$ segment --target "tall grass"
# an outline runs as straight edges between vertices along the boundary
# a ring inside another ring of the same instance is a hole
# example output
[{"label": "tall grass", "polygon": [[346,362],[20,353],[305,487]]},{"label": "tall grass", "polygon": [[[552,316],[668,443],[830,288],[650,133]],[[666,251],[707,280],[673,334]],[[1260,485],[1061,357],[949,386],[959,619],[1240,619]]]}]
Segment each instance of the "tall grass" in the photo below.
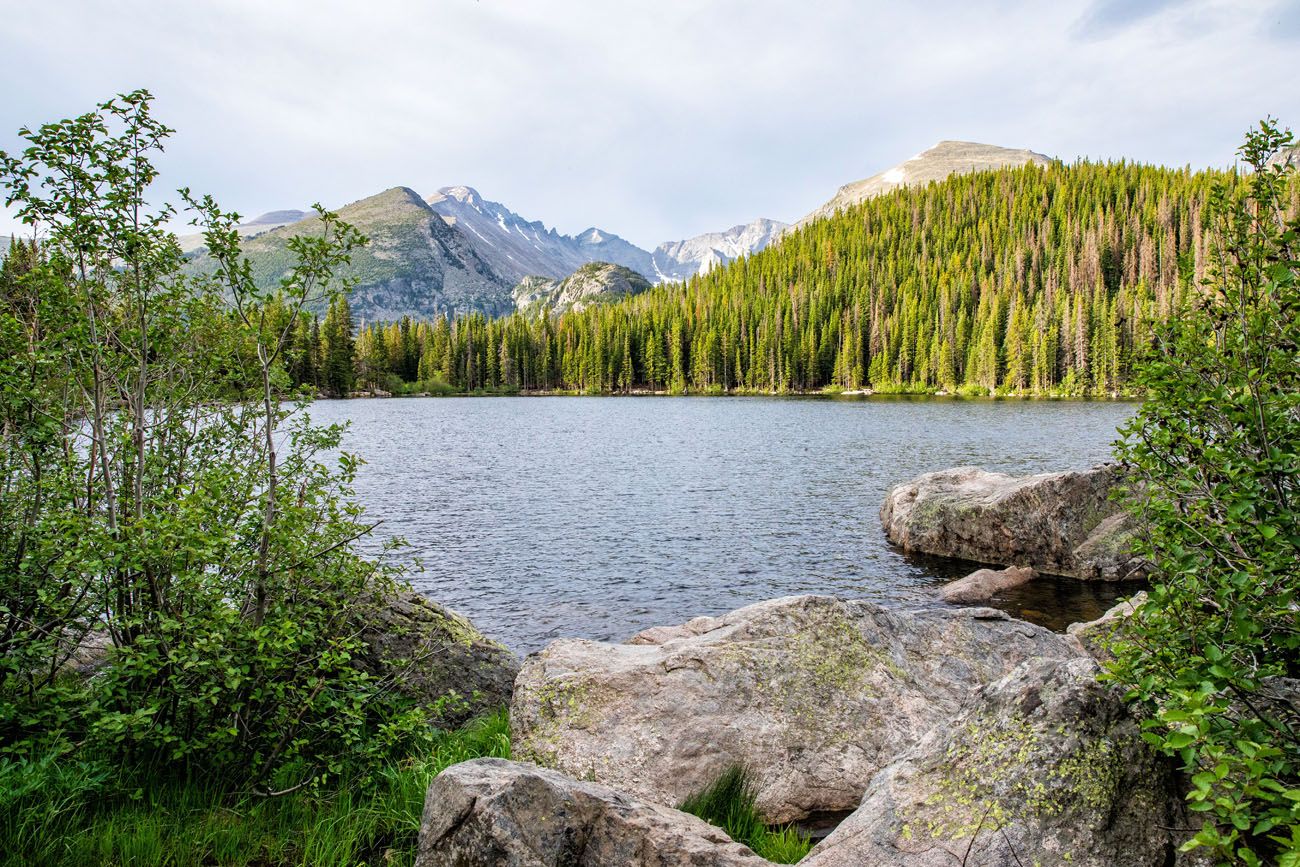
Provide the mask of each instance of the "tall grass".
[{"label": "tall grass", "polygon": [[811,848],[811,840],[792,826],[771,828],[762,819],[755,808],[756,788],[751,774],[742,765],[733,765],[728,768],[706,789],[689,797],[681,804],[680,809],[722,829],[734,840],[747,846],[758,855],[772,862],[783,864],[794,864],[803,858]]},{"label": "tall grass", "polygon": [[55,867],[164,865],[168,867],[307,867],[355,867],[361,865],[396,867],[412,864],[425,793],[432,778],[446,766],[481,756],[510,758],[509,719],[503,710],[454,732],[439,734],[428,751],[384,767],[370,785],[346,780],[329,790],[266,799],[240,794],[237,781],[157,781],[83,758],[50,758],[19,763],[0,762],[0,867]]}]

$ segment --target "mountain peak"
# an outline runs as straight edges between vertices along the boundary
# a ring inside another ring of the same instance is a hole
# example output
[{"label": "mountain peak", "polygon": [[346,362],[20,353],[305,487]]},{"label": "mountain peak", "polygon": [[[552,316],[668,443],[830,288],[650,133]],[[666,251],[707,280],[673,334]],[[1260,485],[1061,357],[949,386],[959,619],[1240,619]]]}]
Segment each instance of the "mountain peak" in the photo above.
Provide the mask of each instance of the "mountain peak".
[{"label": "mountain peak", "polygon": [[309,212],[295,209],[286,209],[269,211],[251,220],[245,222],[241,225],[248,226],[281,225],[297,222],[309,216]]},{"label": "mountain peak", "polygon": [[933,181],[941,181],[952,175],[1020,166],[1031,163],[1045,165],[1051,162],[1049,157],[1033,151],[959,140],[941,140],[934,146],[872,177],[842,186],[833,198],[803,218],[797,225],[803,225],[816,219],[825,217],[902,186],[920,186]]},{"label": "mountain peak", "polygon": [[441,187],[435,195],[429,197],[430,204],[440,201],[449,199],[475,207],[480,207],[483,203],[482,197],[475,188],[464,185]]}]

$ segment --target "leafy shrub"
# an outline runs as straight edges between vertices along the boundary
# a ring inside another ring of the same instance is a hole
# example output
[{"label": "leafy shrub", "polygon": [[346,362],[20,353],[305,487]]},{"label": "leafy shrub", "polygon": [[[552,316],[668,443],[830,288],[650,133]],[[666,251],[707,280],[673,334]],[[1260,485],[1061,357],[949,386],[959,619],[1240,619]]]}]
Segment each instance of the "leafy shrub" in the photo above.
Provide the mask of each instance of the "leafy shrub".
[{"label": "leafy shrub", "polygon": [[1133,509],[1147,529],[1137,544],[1155,566],[1152,590],[1118,643],[1113,671],[1151,711],[1145,734],[1152,743],[1179,758],[1191,774],[1190,809],[1203,817],[1203,826],[1183,848],[1207,850],[1222,863],[1300,865],[1300,598],[1300,268],[1300,185],[1293,170],[1272,159],[1292,138],[1266,120],[1240,150],[1253,172],[1234,183],[1218,185],[1212,196],[1213,264],[1208,281],[1190,309],[1160,330],[1156,346],[1140,366],[1139,383],[1148,395],[1117,452],[1132,479]]},{"label": "leafy shrub", "polygon": [[[385,561],[363,558],[353,545],[369,529],[349,487],[359,462],[346,454],[331,468],[319,456],[338,447],[341,429],[313,427],[287,389],[284,350],[301,311],[348,288],[332,278],[365,238],[323,210],[315,221],[320,233],[290,239],[291,261],[275,289],[258,289],[241,251],[236,216],[182,190],[218,267],[213,278],[187,278],[175,238],[166,229],[174,210],[150,207],[146,195],[157,173],[149,158],[172,132],[152,117],[147,91],[117,97],[84,116],[20,131],[28,146],[18,157],[0,153],[0,181],[21,218],[45,229],[44,247],[24,246],[0,270],[0,603],[0,756],[38,756],[79,748],[161,774],[217,774],[270,794],[377,767],[426,738],[425,719],[382,680],[354,664],[369,603],[392,590],[402,574]],[[87,680],[68,671],[91,639],[107,648],[97,674]]]}]

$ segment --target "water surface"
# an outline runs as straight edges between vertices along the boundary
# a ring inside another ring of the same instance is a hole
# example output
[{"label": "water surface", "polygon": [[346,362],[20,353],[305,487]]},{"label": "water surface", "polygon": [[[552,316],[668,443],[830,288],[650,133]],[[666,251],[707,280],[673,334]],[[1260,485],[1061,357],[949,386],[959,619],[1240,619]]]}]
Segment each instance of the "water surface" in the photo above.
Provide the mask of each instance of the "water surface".
[{"label": "water surface", "polygon": [[[412,576],[415,588],[472,618],[483,631],[523,653],[561,635],[619,641],[650,625],[670,624],[782,595],[818,592],[905,604],[932,599],[934,585],[969,572],[968,565],[929,558],[906,558],[886,542],[877,517],[887,487],[931,470],[967,464],[1017,474],[1091,466],[1108,458],[1117,426],[1131,414],[1133,405],[1113,402],[921,399],[637,398],[527,397],[320,401],[310,411],[319,422],[351,421],[344,447],[366,459],[356,490],[373,518],[383,519],[379,537],[403,536],[410,545],[401,556],[422,561],[423,571]],[[1115,597],[1115,588],[1051,580],[998,602],[1053,627],[1102,611]]]}]

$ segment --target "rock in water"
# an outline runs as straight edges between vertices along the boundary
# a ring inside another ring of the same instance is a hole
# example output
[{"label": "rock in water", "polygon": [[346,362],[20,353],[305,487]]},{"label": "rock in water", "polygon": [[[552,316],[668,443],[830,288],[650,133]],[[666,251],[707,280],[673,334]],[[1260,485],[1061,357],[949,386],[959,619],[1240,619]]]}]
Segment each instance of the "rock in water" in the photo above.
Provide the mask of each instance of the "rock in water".
[{"label": "rock in water", "polygon": [[1141,576],[1141,565],[1128,551],[1133,531],[1128,519],[1108,497],[1119,476],[1114,465],[1104,465],[1082,472],[1057,472],[1018,478],[969,466],[930,473],[890,489],[881,510],[881,520],[889,540],[905,550],[1001,565],[1026,564],[1043,573],[1108,581]]},{"label": "rock in water", "polygon": [[871,777],[938,724],[953,718],[973,691],[1003,677],[1028,658],[1062,660],[1080,655],[1075,645],[1063,637],[986,608],[896,611],[865,602],[801,595],[759,603],[717,618],[698,618],[678,627],[648,630],[622,646],[575,639],[558,640],[526,660],[517,682],[511,714],[515,755],[671,807],[709,784],[731,764],[742,763],[753,772],[758,788],[758,808],[769,822],[788,822],[819,812],[854,810]]},{"label": "rock in water", "polygon": [[509,705],[519,664],[514,654],[502,645],[485,637],[468,619],[410,590],[399,592],[373,605],[370,618],[363,626],[361,634],[369,649],[359,664],[374,673],[394,676],[399,690],[429,710],[439,725],[456,726],[473,717]]},{"label": "rock in water", "polygon": [[657,805],[641,802],[601,785],[578,781],[533,765],[497,759],[479,759],[449,767],[435,779],[426,796],[415,867],[637,867],[761,867],[770,863],[730,840],[724,832],[691,815]]},{"label": "rock in water", "polygon": [[945,601],[951,603],[965,604],[988,601],[998,592],[1020,586],[1032,580],[1036,574],[1032,568],[1012,566],[1002,570],[981,569],[946,585],[940,591],[940,597]]},{"label": "rock in water", "polygon": [[945,867],[959,863],[995,867],[1036,864],[1044,867],[1167,867],[1181,862],[1176,850],[1181,837],[1167,829],[1189,827],[1171,762],[1148,748],[1120,696],[1097,683],[1097,664],[1083,657],[1066,660],[1033,659],[985,690],[960,717],[939,726],[903,757],[873,778],[860,807],[802,861],[805,867]]}]

